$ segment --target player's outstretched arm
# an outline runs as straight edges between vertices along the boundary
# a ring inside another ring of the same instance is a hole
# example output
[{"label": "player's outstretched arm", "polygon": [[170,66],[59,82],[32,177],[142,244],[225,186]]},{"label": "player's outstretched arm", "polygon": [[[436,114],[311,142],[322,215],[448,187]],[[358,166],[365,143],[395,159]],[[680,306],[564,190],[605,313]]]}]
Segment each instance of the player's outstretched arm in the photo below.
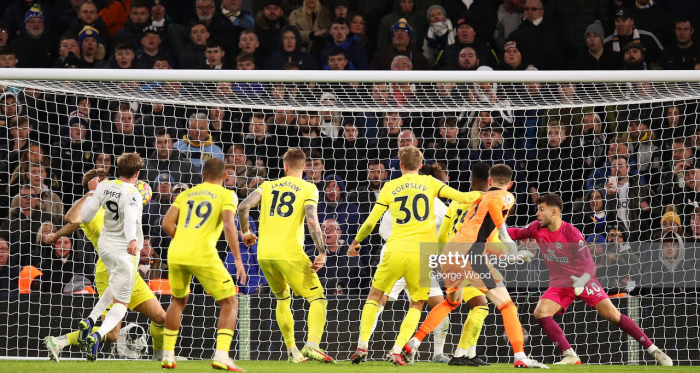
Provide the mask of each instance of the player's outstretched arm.
[{"label": "player's outstretched arm", "polygon": [[316,272],[324,266],[326,261],[326,253],[325,244],[318,219],[317,212],[317,205],[313,204],[307,204],[305,207],[305,211],[307,226],[309,230],[309,233],[317,249],[318,253],[311,267],[312,271]]},{"label": "player's outstretched arm", "polygon": [[226,239],[234,258],[234,264],[236,268],[236,273],[237,283],[245,285],[247,277],[242,261],[238,239],[238,233],[235,222],[235,212],[231,210],[223,210],[222,212],[223,228]]},{"label": "player's outstretched arm", "polygon": [[162,223],[163,229],[170,237],[174,238],[177,228],[176,224],[179,217],[179,207],[172,205],[168,210],[164,218]]},{"label": "player's outstretched arm", "polygon": [[455,201],[462,203],[472,203],[475,201],[474,197],[478,197],[477,199],[481,197],[481,194],[469,193],[463,193],[447,185],[443,185],[439,190],[438,197],[443,197]]},{"label": "player's outstretched arm", "polygon": [[257,206],[261,203],[262,195],[259,191],[255,190],[242,202],[239,204],[238,211],[239,220],[243,243],[249,247],[256,243],[257,238],[254,233],[250,231],[249,216],[251,209]]},{"label": "player's outstretched arm", "polygon": [[81,218],[81,211],[84,204],[87,199],[88,195],[86,194],[73,204],[66,214],[66,221],[71,224],[75,224],[78,225],[82,223]]},{"label": "player's outstretched arm", "polygon": [[72,223],[68,223],[61,228],[56,233],[48,235],[47,239],[47,243],[52,245],[61,237],[70,235],[74,232],[79,229],[80,225]]},{"label": "player's outstretched arm", "polygon": [[89,181],[88,186],[89,192],[87,193],[86,200],[80,210],[80,218],[81,222],[86,223],[91,221],[99,210],[101,206],[100,201],[98,196],[101,191],[100,188],[100,180],[98,176]]},{"label": "player's outstretched arm", "polygon": [[353,257],[359,255],[360,245],[359,243],[367,237],[373,230],[377,223],[381,218],[388,208],[388,206],[379,203],[375,203],[369,216],[360,228],[355,238],[351,244],[348,253],[349,256]]}]

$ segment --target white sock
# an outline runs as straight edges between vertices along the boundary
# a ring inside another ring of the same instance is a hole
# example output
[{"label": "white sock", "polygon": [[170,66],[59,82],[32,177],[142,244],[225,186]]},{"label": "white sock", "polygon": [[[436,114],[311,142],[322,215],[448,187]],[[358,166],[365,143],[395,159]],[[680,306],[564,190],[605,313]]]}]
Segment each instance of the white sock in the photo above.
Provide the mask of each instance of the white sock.
[{"label": "white sock", "polygon": [[464,356],[468,354],[468,350],[467,350],[457,347],[454,353],[454,357],[460,357]]},{"label": "white sock", "polygon": [[157,353],[160,352],[162,357],[161,356],[161,360],[166,360],[174,361],[175,358],[174,351],[167,351],[164,350],[160,351],[156,351],[156,355],[157,357]]},{"label": "white sock", "polygon": [[394,354],[400,354],[402,350],[402,347],[395,344],[390,351]]},{"label": "white sock", "polygon": [[659,349],[655,344],[652,344],[647,350],[647,351],[649,354],[653,354],[655,351]]},{"label": "white sock", "polygon": [[64,335],[54,338],[56,345],[61,349],[67,346],[68,346],[67,336],[65,335]]},{"label": "white sock", "polygon": [[439,355],[444,353],[444,347],[446,339],[447,332],[449,328],[449,317],[446,317],[437,327],[433,332],[434,336],[434,355]]},{"label": "white sock", "polygon": [[112,288],[108,287],[100,298],[97,303],[94,307],[89,316],[89,318],[96,322],[112,302],[113,298],[111,289]]},{"label": "white sock", "polygon": [[117,325],[121,323],[127,311],[127,307],[123,304],[117,303],[112,306],[112,307],[105,317],[105,320],[97,331],[101,336],[104,336],[112,330]]},{"label": "white sock", "polygon": [[224,361],[229,358],[228,352],[219,350],[215,350],[215,354],[214,355],[213,360],[220,361]]},{"label": "white sock", "polygon": [[515,360],[515,361],[519,361],[527,358],[527,355],[523,352],[519,352],[514,354]]},{"label": "white sock", "polygon": [[359,343],[358,341],[358,349],[368,350],[368,342],[364,342],[360,341]]},{"label": "white sock", "polygon": [[471,359],[475,357],[476,357],[476,346],[474,345],[475,346],[470,346],[467,351],[467,356],[470,360]]},{"label": "white sock", "polygon": [[421,340],[420,342],[416,337],[412,337],[409,341],[411,346],[415,349],[419,348],[421,344]]},{"label": "white sock", "polygon": [[308,346],[312,348],[319,349],[319,345],[318,342],[312,341],[307,341],[306,346]]},{"label": "white sock", "polygon": [[292,346],[294,347],[288,348],[288,355],[293,357],[295,358],[299,355],[299,351],[297,347],[296,346]]},{"label": "white sock", "polygon": [[162,361],[164,356],[164,350],[154,350],[154,355],[153,360],[158,361]]}]

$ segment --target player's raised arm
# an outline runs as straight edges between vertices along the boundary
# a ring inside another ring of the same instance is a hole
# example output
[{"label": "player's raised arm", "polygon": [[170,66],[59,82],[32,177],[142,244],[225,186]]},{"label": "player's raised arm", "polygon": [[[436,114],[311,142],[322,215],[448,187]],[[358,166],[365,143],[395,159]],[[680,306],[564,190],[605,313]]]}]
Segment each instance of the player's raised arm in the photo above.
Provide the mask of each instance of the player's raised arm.
[{"label": "player's raised arm", "polygon": [[256,243],[257,237],[250,230],[249,218],[250,210],[260,204],[262,199],[262,195],[260,191],[256,189],[242,202],[240,204],[238,208],[238,214],[243,243],[249,247]]},{"label": "player's raised arm", "polygon": [[247,279],[247,275],[244,268],[240,251],[237,228],[235,222],[235,210],[227,210],[222,211],[223,228],[225,237],[234,259],[234,264],[236,268],[236,273],[237,283],[245,285]]},{"label": "player's raised arm", "polygon": [[101,206],[99,196],[103,188],[99,177],[95,177],[88,183],[88,187],[89,191],[86,196],[87,198],[80,210],[80,217],[82,222],[86,223],[91,221],[99,210]]},{"label": "player's raised arm", "polygon": [[86,194],[73,204],[66,214],[66,221],[71,224],[75,224],[78,225],[83,223],[81,219],[81,211],[84,204],[87,199],[88,195]]}]

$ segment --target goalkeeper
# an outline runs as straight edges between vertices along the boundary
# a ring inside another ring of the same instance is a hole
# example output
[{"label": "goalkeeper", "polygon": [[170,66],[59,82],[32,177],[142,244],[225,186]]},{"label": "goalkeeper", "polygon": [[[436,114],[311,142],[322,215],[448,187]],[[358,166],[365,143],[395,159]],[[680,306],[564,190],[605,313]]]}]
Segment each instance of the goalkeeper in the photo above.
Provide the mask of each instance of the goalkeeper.
[{"label": "goalkeeper", "polygon": [[[155,360],[162,360],[163,348],[164,322],[166,313],[152,291],[141,277],[135,274],[135,281],[129,305],[130,309],[142,314],[151,320],[149,329],[152,339]],[[48,238],[48,242],[52,244],[61,237],[69,235],[80,228],[96,249],[104,221],[104,209],[100,208],[95,217],[88,223],[82,223],[80,216],[81,209],[87,198],[83,196],[70,209],[66,215],[67,224],[56,233]],[[69,345],[80,346],[81,350],[86,351],[87,345],[83,344],[84,339],[79,330],[58,337],[48,336],[44,339],[44,345],[48,351],[50,359],[58,362],[63,348]],[[98,259],[95,268],[95,283],[100,297],[108,285],[109,275],[104,264]],[[108,173],[103,169],[99,168],[88,171],[83,177],[82,182],[84,189],[88,190],[88,182],[97,176],[101,181],[107,179]],[[121,322],[117,326],[104,336],[102,342],[116,342],[121,328]],[[99,328],[94,326],[93,330],[86,330],[86,336]]]},{"label": "goalkeeper", "polygon": [[507,228],[509,236],[515,240],[535,238],[540,246],[540,250],[550,273],[550,286],[537,304],[534,315],[542,329],[556,347],[562,351],[563,359],[555,364],[580,365],[581,361],[566,339],[562,330],[553,318],[555,313],[563,313],[575,299],[579,298],[592,307],[603,317],[639,342],[661,366],[673,366],[673,360],[660,349],[656,347],[635,322],[616,308],[603,290],[595,275],[596,267],[583,236],[579,230],[561,219],[563,204],[562,200],[557,194],[547,194],[537,200],[537,220],[525,228]]}]

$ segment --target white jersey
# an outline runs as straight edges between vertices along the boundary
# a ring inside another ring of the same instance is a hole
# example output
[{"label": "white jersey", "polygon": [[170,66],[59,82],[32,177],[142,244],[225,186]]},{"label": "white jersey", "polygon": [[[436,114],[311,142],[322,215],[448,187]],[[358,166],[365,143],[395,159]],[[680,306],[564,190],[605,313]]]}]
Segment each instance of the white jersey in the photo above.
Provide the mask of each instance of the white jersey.
[{"label": "white jersey", "polygon": [[[438,233],[447,211],[447,207],[437,196],[434,200],[435,223]],[[392,224],[392,220],[391,215],[389,209],[384,214],[381,219],[379,230],[380,235],[385,241],[389,238],[391,234]]]},{"label": "white jersey", "polygon": [[89,222],[101,206],[105,209],[104,223],[98,243],[99,248],[114,251],[126,251],[129,242],[135,239],[139,248],[143,246],[142,217],[143,205],[141,196],[136,187],[132,184],[125,183],[120,180],[105,180],[100,183],[92,196],[88,197],[81,212],[82,222]]}]

